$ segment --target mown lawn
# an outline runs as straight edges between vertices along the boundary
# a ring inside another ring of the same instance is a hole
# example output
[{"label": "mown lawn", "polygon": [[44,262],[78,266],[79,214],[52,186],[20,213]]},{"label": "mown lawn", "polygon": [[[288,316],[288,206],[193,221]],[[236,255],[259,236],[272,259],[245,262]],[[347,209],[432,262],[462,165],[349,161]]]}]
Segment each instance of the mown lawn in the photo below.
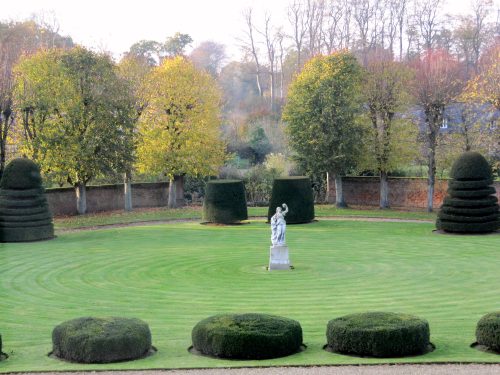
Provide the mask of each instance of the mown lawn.
[{"label": "mown lawn", "polygon": [[[197,220],[201,220],[202,212],[202,208],[198,206],[192,206],[178,209],[159,208],[149,209],[141,209],[130,212],[123,211],[83,215],[83,216],[62,217],[54,219],[56,229],[71,229],[116,224],[124,224],[138,222],[192,219]],[[392,209],[387,210],[373,209],[361,209],[357,208],[339,209],[331,205],[315,205],[315,213],[317,217],[361,217],[401,219],[424,220],[436,220],[436,214],[422,211],[404,211]],[[268,207],[248,207],[248,213],[250,217],[258,217],[267,216]]]},{"label": "mown lawn", "polygon": [[[483,314],[500,309],[500,272],[500,235],[458,236],[432,234],[432,223],[406,223],[321,220],[312,224],[288,226],[287,240],[295,270],[268,272],[264,269],[268,259],[269,227],[261,220],[247,225],[222,227],[206,226],[193,222],[118,228],[60,234],[55,240],[21,244],[0,244],[0,333],[9,359],[0,363],[0,372],[96,369],[133,369],[289,365],[393,363],[402,362],[500,362],[500,356],[481,352],[468,346],[474,341],[475,324]],[[286,316],[302,322],[306,351],[285,358],[260,361],[227,361],[192,355],[188,351],[191,329],[200,320],[210,315],[228,312],[262,312]],[[411,313],[427,319],[431,328],[431,340],[436,346],[436,350],[423,356],[391,359],[373,359],[344,356],[324,351],[326,322],[331,319],[345,314],[364,311],[389,311]],[[138,361],[104,365],[83,365],[66,363],[47,357],[51,347],[51,331],[54,326],[64,320],[90,315],[139,317],[149,323],[158,352],[152,356]]]}]

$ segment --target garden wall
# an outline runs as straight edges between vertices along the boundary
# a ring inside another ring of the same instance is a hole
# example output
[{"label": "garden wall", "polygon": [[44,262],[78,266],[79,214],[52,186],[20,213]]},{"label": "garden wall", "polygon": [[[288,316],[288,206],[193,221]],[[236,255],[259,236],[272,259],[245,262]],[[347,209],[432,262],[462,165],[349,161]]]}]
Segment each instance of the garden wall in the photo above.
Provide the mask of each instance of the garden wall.
[{"label": "garden wall", "polygon": [[[412,208],[427,208],[427,179],[421,178],[389,178],[389,202],[391,207]],[[343,185],[345,200],[348,205],[375,206],[379,206],[380,192],[380,181],[378,177],[345,177],[343,180]],[[436,180],[434,196],[434,208],[439,208],[446,194],[448,184],[448,180]],[[336,195],[334,179],[331,177],[330,182],[329,202],[334,204]],[[497,194],[500,200],[500,182],[496,181],[494,184]]]},{"label": "garden wall", "polygon": [[[87,186],[87,213],[93,213],[103,211],[121,210],[124,209],[124,184],[113,185]],[[156,207],[166,206],[168,202],[168,182],[160,183],[138,183],[132,184],[132,202],[133,208]],[[56,188],[46,190],[48,202],[54,216],[73,215],[77,215],[75,191],[73,188]]]}]

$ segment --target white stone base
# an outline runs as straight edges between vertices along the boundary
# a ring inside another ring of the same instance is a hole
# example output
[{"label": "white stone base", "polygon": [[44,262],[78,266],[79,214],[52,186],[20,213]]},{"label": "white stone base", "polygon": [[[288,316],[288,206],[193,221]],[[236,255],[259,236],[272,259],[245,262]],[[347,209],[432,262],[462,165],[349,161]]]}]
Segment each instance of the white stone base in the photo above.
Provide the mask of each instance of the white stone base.
[{"label": "white stone base", "polygon": [[290,270],[290,264],[288,247],[285,245],[274,245],[270,247],[270,253],[269,264],[268,271],[277,270]]}]

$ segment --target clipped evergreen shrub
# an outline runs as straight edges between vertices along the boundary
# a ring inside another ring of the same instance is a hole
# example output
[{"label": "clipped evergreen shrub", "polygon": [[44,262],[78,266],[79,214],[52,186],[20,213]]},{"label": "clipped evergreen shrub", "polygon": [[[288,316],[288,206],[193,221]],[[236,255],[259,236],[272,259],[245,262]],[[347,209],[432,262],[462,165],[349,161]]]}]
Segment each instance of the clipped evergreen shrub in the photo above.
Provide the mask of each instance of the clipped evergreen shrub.
[{"label": "clipped evergreen shrub", "polygon": [[494,232],[500,228],[500,221],[498,200],[495,194],[495,189],[492,185],[493,179],[491,168],[485,158],[477,152],[466,152],[459,157],[453,165],[450,173],[451,179],[448,185],[448,195],[445,199],[438,215],[436,227],[446,232],[465,233],[481,233]]},{"label": "clipped evergreen shrub", "polygon": [[302,329],[298,321],[282,317],[264,314],[248,313],[250,314],[232,314],[212,316],[199,322],[192,330],[192,337],[193,347],[203,354],[222,358],[241,359],[261,359],[282,357],[299,351],[302,343]]},{"label": "clipped evergreen shrub", "polygon": [[54,232],[52,220],[52,215],[49,209],[43,186],[39,168],[34,162],[28,159],[20,158],[12,160],[6,167],[0,182],[0,242],[13,242],[34,241],[54,238]]},{"label": "clipped evergreen shrub", "polygon": [[203,220],[208,222],[224,224],[228,224],[237,223],[248,218],[247,206],[246,201],[244,185],[241,180],[212,180],[207,183],[205,191],[205,197],[203,207]]},{"label": "clipped evergreen shrub", "polygon": [[300,176],[276,178],[273,183],[272,192],[268,212],[268,222],[275,213],[277,207],[281,207],[283,203],[287,203],[289,210],[285,219],[288,224],[310,223],[315,217],[314,210],[314,202],[313,193],[309,177]]},{"label": "clipped evergreen shrub", "polygon": [[347,354],[378,357],[399,357],[424,353],[428,350],[430,334],[428,322],[412,315],[384,312],[369,312],[348,315],[329,321],[326,332],[327,344],[332,351]]},{"label": "clipped evergreen shrub", "polygon": [[54,328],[52,334],[53,350],[52,354],[59,358],[72,362],[85,363],[107,363],[137,359],[146,355],[152,347],[150,328],[146,323],[138,319],[130,318],[111,317],[107,318],[83,317],[64,322]]},{"label": "clipped evergreen shrub", "polygon": [[478,344],[483,345],[487,347],[492,350],[500,353],[500,311],[496,311],[485,315],[481,318],[477,324],[476,329],[476,340]]}]

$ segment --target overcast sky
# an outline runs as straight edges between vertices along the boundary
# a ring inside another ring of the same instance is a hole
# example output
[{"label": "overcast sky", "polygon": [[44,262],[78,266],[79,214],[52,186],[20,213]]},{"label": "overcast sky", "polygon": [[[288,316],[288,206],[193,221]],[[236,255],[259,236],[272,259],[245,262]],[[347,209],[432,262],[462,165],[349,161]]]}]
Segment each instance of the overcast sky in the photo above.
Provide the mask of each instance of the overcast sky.
[{"label": "overcast sky", "polygon": [[[237,58],[239,53],[238,39],[242,38],[245,27],[242,15],[244,10],[251,5],[254,10],[257,22],[267,10],[272,16],[273,23],[277,25],[286,23],[286,6],[291,0],[144,0],[77,0],[2,0],[0,20],[23,20],[35,13],[53,14],[59,22],[61,34],[71,36],[77,43],[97,49],[111,51],[116,58],[129,49],[130,45],[142,39],[162,41],[176,32],[187,33],[194,39],[193,47],[205,40],[212,40],[226,45],[230,57]],[[469,8],[470,0],[448,0],[443,12],[456,14],[466,12]],[[494,0],[496,7],[500,5],[500,0]]]}]

